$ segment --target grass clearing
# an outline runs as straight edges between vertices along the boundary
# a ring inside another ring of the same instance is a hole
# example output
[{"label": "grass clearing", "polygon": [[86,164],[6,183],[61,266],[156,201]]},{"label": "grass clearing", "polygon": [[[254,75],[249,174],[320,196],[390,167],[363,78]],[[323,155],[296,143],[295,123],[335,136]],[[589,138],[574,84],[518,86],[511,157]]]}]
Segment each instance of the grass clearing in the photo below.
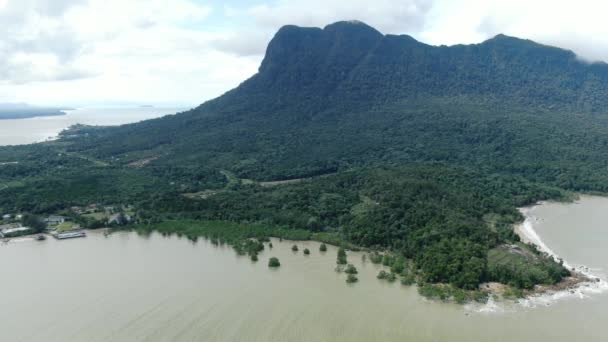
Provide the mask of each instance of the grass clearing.
[{"label": "grass clearing", "polygon": [[56,230],[59,232],[63,232],[73,230],[77,227],[72,223],[68,222],[65,222],[56,226]]},{"label": "grass clearing", "polygon": [[91,218],[98,221],[102,220],[107,219],[109,218],[107,214],[104,212],[93,212],[95,213],[91,213],[83,214],[82,217],[89,218]]}]

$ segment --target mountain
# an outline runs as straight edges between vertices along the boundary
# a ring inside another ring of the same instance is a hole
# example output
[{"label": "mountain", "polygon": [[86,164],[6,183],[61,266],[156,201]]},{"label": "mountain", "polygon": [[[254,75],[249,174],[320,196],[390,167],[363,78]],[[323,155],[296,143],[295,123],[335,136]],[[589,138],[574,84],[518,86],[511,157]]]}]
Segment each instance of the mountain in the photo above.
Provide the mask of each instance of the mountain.
[{"label": "mountain", "polygon": [[474,45],[430,46],[407,36],[384,35],[363,23],[354,21],[334,23],[323,28],[282,27],[270,42],[259,72],[228,93],[186,112],[119,127],[77,126],[63,133],[60,140],[42,144],[0,149],[0,210],[67,214],[69,206],[96,203],[133,205],[138,221],[149,223],[188,219],[259,223],[272,228],[304,230],[325,241],[391,250],[413,262],[422,282],[440,282],[471,290],[483,281],[499,281],[521,288],[558,281],[569,272],[528,246],[525,253],[511,253],[510,245],[520,244],[510,225],[522,219],[516,208],[544,199],[566,199],[571,191],[608,192],[608,64],[581,62],[573,52],[502,35]]},{"label": "mountain", "polygon": [[[108,130],[97,130],[73,146],[74,151],[90,153],[104,159],[123,155],[125,164],[144,154],[158,157],[154,163],[175,165],[198,159],[213,168],[228,169],[245,178],[276,180],[302,177],[365,165],[417,161],[445,161],[533,175],[555,183],[561,174],[568,174],[584,154],[586,161],[602,169],[606,156],[602,148],[607,141],[604,130],[608,105],[608,64],[585,64],[569,51],[501,35],[480,44],[435,47],[421,43],[408,36],[384,35],[361,22],[340,22],[321,28],[282,27],[271,42],[258,73],[233,90],[186,113]],[[600,190],[588,183],[597,182],[598,174],[582,172],[574,186],[583,190]],[[551,175],[538,174],[539,165],[552,168]],[[593,149],[578,150],[576,146],[597,146]]]}]

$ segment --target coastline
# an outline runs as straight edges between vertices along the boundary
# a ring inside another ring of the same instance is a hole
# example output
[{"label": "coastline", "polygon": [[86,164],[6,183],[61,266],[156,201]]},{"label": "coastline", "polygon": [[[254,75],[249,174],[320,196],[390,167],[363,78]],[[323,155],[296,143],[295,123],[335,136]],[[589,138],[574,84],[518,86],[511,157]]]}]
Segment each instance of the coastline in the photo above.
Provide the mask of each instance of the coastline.
[{"label": "coastline", "polygon": [[1,114],[0,112],[0,121],[5,120],[19,120],[36,118],[47,117],[64,116],[68,114],[63,110],[58,112],[40,113],[30,113],[8,114]]},{"label": "coastline", "polygon": [[591,269],[584,265],[573,265],[563,259],[548,246],[545,243],[534,228],[534,224],[541,219],[532,214],[534,207],[546,204],[546,202],[539,202],[534,205],[518,209],[524,217],[524,221],[518,224],[514,225],[514,230],[523,242],[537,246],[538,250],[545,253],[558,262],[562,261],[564,266],[571,272],[571,276],[563,279],[561,282],[550,286],[538,286],[520,302],[525,306],[548,305],[558,300],[568,298],[586,298],[593,294],[597,294],[608,290],[608,281],[600,276],[593,273]]}]

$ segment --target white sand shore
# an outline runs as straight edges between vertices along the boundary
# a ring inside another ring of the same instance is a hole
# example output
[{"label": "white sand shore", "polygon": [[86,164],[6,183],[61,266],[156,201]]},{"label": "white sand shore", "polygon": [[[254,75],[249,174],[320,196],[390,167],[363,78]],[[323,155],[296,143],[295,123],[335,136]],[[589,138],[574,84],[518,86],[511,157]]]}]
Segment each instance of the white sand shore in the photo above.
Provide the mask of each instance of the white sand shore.
[{"label": "white sand shore", "polygon": [[[549,305],[557,300],[568,298],[586,298],[593,294],[601,293],[608,290],[608,282],[601,277],[595,274],[588,267],[581,265],[571,265],[567,261],[560,258],[558,254],[545,244],[534,228],[534,224],[540,219],[532,215],[533,206],[525,208],[520,208],[520,212],[524,215],[525,219],[522,223],[515,226],[515,231],[520,237],[523,242],[530,243],[536,245],[540,251],[547,253],[557,261],[562,260],[565,267],[572,271],[573,277],[569,279],[565,279],[563,284],[558,284],[556,287],[540,288],[538,293],[532,295],[521,301],[524,306]],[[536,205],[543,205],[542,201]]]}]

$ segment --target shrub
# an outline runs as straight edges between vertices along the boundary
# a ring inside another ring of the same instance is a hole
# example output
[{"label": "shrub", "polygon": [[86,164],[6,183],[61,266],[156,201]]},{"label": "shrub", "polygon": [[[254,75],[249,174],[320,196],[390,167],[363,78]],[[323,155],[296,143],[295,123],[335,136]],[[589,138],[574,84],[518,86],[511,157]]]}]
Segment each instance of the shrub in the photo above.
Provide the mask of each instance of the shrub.
[{"label": "shrub", "polygon": [[402,276],[401,280],[401,284],[404,285],[408,286],[414,284],[415,282],[415,278],[413,274],[409,273],[406,275]]},{"label": "shrub", "polygon": [[379,264],[381,263],[383,258],[382,255],[377,252],[372,252],[374,253],[370,254],[370,261],[375,264]]},{"label": "shrub", "polygon": [[393,258],[389,255],[387,254],[384,254],[382,260],[382,265],[385,266],[391,266],[393,262]]},{"label": "shrub", "polygon": [[348,264],[344,271],[345,273],[350,274],[357,274],[358,272],[355,266],[351,264]]},{"label": "shrub", "polygon": [[344,248],[340,247],[338,251],[337,258],[337,264],[342,265],[346,265],[347,263],[347,257],[346,252]]},{"label": "shrub", "polygon": [[275,257],[271,257],[269,260],[268,265],[270,267],[279,267],[280,265],[279,259]]},{"label": "shrub", "polygon": [[399,257],[395,258],[391,266],[391,272],[397,274],[401,274],[404,272],[405,268],[405,261],[402,257]]}]

